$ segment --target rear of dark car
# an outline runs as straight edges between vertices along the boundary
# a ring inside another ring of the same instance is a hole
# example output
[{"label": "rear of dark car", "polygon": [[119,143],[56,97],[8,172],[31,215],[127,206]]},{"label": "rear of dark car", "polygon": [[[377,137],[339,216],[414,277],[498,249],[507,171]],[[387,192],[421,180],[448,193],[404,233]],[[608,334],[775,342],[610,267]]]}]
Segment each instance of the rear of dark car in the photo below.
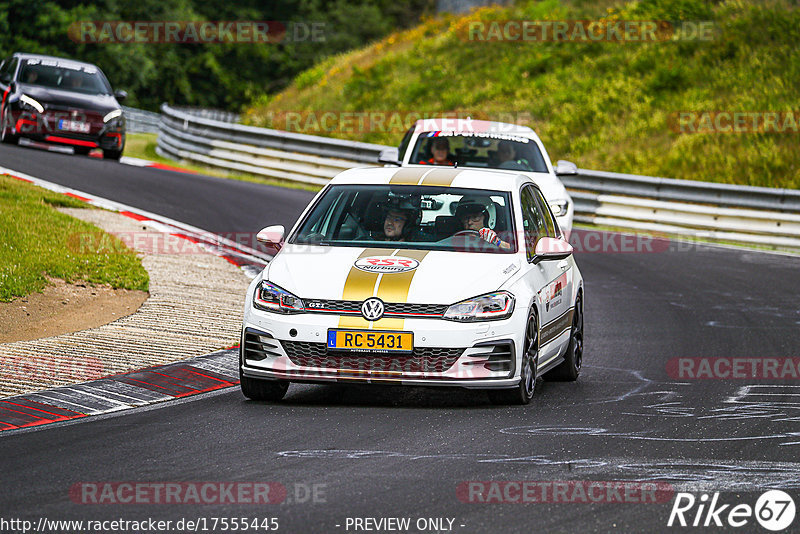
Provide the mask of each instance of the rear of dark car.
[{"label": "rear of dark car", "polygon": [[2,106],[0,110],[0,137],[4,142],[15,143],[21,138],[63,145],[72,146],[76,154],[87,154],[94,148],[101,148],[105,158],[119,160],[125,145],[125,120],[117,98],[126,96],[122,92],[114,94],[108,81],[100,69],[91,64],[59,58],[26,54],[15,54],[0,65],[0,88],[3,92]]}]

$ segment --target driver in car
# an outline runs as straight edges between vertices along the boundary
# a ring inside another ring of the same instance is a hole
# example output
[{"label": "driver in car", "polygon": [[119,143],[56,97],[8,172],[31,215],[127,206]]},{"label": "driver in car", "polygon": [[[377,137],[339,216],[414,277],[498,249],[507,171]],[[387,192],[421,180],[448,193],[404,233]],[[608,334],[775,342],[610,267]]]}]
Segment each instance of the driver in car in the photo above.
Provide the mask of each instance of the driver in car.
[{"label": "driver in car", "polygon": [[500,141],[498,144],[497,155],[499,163],[503,163],[509,161],[516,162],[516,151],[512,143],[508,141]]},{"label": "driver in car", "polygon": [[497,147],[496,158],[494,164],[498,169],[521,170],[531,170],[527,159],[520,157],[517,146],[509,140],[503,140],[498,143]]},{"label": "driver in car", "polygon": [[476,199],[464,197],[459,202],[456,209],[455,214],[456,219],[460,222],[465,231],[473,231],[477,233],[480,238],[491,244],[503,249],[510,249],[511,245],[498,237],[497,233],[488,227],[489,214],[485,204]]}]

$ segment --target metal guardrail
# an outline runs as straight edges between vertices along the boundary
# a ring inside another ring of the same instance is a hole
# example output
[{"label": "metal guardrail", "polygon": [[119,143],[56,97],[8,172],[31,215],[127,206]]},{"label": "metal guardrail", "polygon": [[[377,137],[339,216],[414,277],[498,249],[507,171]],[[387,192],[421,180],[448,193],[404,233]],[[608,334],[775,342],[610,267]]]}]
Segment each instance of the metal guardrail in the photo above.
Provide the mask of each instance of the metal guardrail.
[{"label": "metal guardrail", "polygon": [[[671,179],[579,169],[577,174],[560,176],[573,198],[575,205],[575,221],[599,225],[785,248],[800,249],[800,191]],[[195,162],[217,168],[306,183],[322,185],[342,170],[353,167],[376,166],[379,152],[390,147],[228,123],[199,116],[163,104],[157,152],[164,157]]]},{"label": "metal guardrail", "polygon": [[594,192],[651,198],[656,200],[703,203],[723,206],[792,211],[800,213],[800,191],[796,190],[769,188],[644,176],[579,169],[579,174],[574,176],[561,176],[562,180],[566,187],[578,190],[589,190]]},{"label": "metal guardrail", "polygon": [[[163,137],[188,134],[203,137],[209,141],[219,141],[232,143],[236,145],[248,145],[252,147],[265,148],[337,159],[364,164],[376,164],[378,154],[385,146],[281,131],[227,123],[198,117],[163,104],[161,108],[163,124],[170,128]],[[208,146],[217,146],[214,142]]]},{"label": "metal guardrail", "polygon": [[148,111],[125,106],[121,106],[126,120],[126,131],[132,133],[159,133],[160,114]]},{"label": "metal guardrail", "polygon": [[[126,128],[129,133],[159,133],[159,126],[161,119],[161,114],[131,107],[125,106],[121,106],[126,120]],[[212,109],[185,107],[176,108],[185,113],[195,116],[228,123],[237,123],[240,118],[239,114],[227,111]]]},{"label": "metal guardrail", "polygon": [[240,119],[240,115],[237,113],[223,110],[191,107],[186,106],[172,108],[197,117],[228,123],[238,123]]}]

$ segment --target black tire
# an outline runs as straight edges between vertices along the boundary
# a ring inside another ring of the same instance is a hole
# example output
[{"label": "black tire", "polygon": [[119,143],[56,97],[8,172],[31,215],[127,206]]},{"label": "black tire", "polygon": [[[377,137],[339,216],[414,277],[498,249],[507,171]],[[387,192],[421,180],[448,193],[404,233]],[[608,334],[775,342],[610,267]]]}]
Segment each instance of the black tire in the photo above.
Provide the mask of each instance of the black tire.
[{"label": "black tire", "polygon": [[276,402],[282,400],[288,389],[289,383],[285,381],[275,381],[256,379],[240,375],[240,385],[242,392],[247,398],[257,401],[269,401]]},{"label": "black tire", "polygon": [[73,148],[75,155],[85,156],[88,156],[90,152],[91,149],[87,147],[75,147]]},{"label": "black tire", "polygon": [[106,159],[112,160],[119,161],[122,155],[122,151],[112,150],[103,150],[103,158]]},{"label": "black tire", "polygon": [[18,144],[18,136],[14,135],[10,133],[10,124],[7,124],[7,110],[5,107],[0,118],[0,139],[3,143],[12,144]]},{"label": "black tire", "polygon": [[544,379],[550,381],[572,382],[577,380],[582,365],[584,344],[583,343],[583,311],[581,297],[576,300],[575,308],[570,336],[570,341],[563,362],[553,369],[544,375]]},{"label": "black tire", "polygon": [[534,394],[537,375],[538,355],[538,319],[533,309],[528,318],[526,325],[524,352],[522,363],[520,382],[516,387],[509,389],[488,390],[489,398],[493,404],[506,405],[525,405],[529,404]]}]

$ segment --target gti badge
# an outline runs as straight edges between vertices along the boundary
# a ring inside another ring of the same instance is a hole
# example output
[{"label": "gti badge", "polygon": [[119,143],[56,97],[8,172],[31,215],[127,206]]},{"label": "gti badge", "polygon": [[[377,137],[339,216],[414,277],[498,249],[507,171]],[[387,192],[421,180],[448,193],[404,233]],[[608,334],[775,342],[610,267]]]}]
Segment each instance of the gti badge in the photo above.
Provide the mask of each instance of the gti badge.
[{"label": "gti badge", "polygon": [[378,298],[373,297],[367,299],[362,303],[361,310],[362,316],[369,321],[377,321],[384,315],[384,303]]}]

